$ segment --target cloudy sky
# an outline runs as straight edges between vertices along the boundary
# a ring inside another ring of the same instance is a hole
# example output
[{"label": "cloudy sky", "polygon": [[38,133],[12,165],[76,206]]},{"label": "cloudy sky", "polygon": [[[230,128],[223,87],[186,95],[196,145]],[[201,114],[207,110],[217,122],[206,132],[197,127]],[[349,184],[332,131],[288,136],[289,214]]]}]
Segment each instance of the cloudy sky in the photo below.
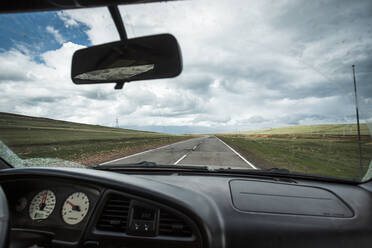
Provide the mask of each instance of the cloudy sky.
[{"label": "cloudy sky", "polygon": [[202,1],[188,1],[126,6],[120,7],[129,38],[160,33],[171,33],[177,38],[182,50],[184,67],[181,76],[172,79],[134,82],[126,85],[122,91],[113,90],[114,84],[98,85],[74,85],[69,77],[72,55],[75,50],[88,46],[118,40],[119,36],[106,8],[23,14],[0,15],[0,112],[7,112],[94,124],[113,126],[117,117],[121,127],[177,133],[239,131],[293,125],[321,123],[355,123],[355,114],[351,65],[356,64],[360,108],[362,120],[372,122],[372,1],[245,1],[224,1],[206,0]]}]

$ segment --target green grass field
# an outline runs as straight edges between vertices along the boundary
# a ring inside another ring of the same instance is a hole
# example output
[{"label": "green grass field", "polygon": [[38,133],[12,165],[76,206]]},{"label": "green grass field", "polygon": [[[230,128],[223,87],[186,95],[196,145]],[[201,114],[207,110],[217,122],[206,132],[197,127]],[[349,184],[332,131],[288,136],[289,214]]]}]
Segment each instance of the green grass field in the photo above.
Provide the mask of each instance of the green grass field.
[{"label": "green grass field", "polygon": [[[302,173],[355,179],[360,178],[359,153],[356,132],[356,126],[348,124],[342,124],[338,125],[322,125],[304,126],[286,127],[274,129],[253,131],[236,134],[230,134],[216,135],[237,150],[244,156],[260,168],[265,169],[275,167],[286,168],[292,171]],[[367,126],[364,123],[361,127],[362,133],[362,153],[363,173],[367,170],[372,157],[372,145]],[[347,134],[345,130],[350,130]]]},{"label": "green grass field", "polygon": [[[76,162],[87,165],[95,164],[186,139],[192,138],[194,136],[182,135],[169,135],[160,133],[148,132],[76,123],[4,113],[0,113],[0,139],[22,159],[35,158],[57,158]],[[216,135],[260,168],[264,169],[276,167],[287,168],[292,171],[303,173],[346,178],[360,178],[359,153],[356,132],[356,125],[346,124],[329,125],[294,126],[271,129]],[[362,139],[363,171],[367,170],[372,157],[372,144],[367,125],[362,123],[361,128]]]},{"label": "green grass field", "polygon": [[0,113],[0,139],[21,158],[32,158],[36,157],[45,158],[58,158],[77,162],[88,165],[97,163],[113,159],[156,147],[190,138],[190,136],[182,136],[132,130],[68,122],[49,119],[10,114],[6,113]]},{"label": "green grass field", "polygon": [[[357,124],[324,124],[320,125],[311,125],[289,126],[279,128],[260,130],[258,130],[243,132],[245,134],[259,134],[278,135],[282,134],[291,135],[298,135],[296,134],[305,135],[344,135],[342,136],[351,135],[357,135]],[[360,127],[361,135],[370,135],[368,128],[366,124],[361,124]]]}]

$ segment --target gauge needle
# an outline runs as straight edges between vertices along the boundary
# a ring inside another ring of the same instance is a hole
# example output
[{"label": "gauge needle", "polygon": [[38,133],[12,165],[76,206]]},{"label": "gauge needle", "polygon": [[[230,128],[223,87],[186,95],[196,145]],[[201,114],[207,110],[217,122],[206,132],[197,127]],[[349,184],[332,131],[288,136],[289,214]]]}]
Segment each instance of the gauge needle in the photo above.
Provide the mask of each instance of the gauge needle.
[{"label": "gauge needle", "polygon": [[80,207],[79,206],[74,204],[68,200],[65,202],[70,205],[72,208],[72,210],[76,211],[80,211]]},{"label": "gauge needle", "polygon": [[41,202],[41,204],[39,206],[39,210],[43,210],[45,208],[46,204],[45,203],[47,195],[47,192],[44,192]]}]

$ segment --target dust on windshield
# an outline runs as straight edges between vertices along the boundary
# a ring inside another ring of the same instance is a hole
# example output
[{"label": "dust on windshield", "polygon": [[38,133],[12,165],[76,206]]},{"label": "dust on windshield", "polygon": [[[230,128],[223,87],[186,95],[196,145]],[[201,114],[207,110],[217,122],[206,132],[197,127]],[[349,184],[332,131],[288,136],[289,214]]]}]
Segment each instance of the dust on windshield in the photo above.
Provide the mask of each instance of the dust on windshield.
[{"label": "dust on windshield", "polygon": [[[211,168],[234,168],[255,170],[286,167],[290,172],[360,180],[367,180],[372,174],[372,144],[371,140],[372,102],[371,64],[372,30],[372,1],[330,1],[326,3],[310,1],[217,1],[156,3],[119,7],[129,38],[162,33],[172,33],[180,44],[183,60],[183,73],[176,78],[128,83],[122,90],[114,90],[114,84],[94,85],[74,85],[70,79],[71,60],[74,51],[85,47],[120,40],[107,8],[98,8],[38,13],[0,15],[0,82],[2,89],[0,93],[0,156],[15,167],[36,166],[91,166],[99,164],[120,165],[148,161],[163,165],[205,165]],[[355,83],[351,66],[355,64]],[[355,116],[359,113],[359,126]]]}]

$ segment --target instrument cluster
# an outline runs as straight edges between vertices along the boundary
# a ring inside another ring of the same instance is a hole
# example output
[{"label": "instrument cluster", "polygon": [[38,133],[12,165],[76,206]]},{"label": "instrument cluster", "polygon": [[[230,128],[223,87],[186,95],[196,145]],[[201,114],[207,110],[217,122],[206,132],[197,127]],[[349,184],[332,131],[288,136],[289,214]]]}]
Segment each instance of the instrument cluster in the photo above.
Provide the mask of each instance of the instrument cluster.
[{"label": "instrument cluster", "polygon": [[[89,208],[89,197],[83,192],[74,192],[65,199],[61,211],[61,215],[64,222],[69,225],[75,225],[81,222],[85,217],[88,212]],[[29,205],[29,217],[34,221],[47,219],[54,210],[56,205],[56,197],[53,191],[48,189],[46,189],[38,192],[32,199]],[[22,206],[27,207],[27,199],[23,197],[18,200],[19,204],[17,204],[16,209],[23,211]]]},{"label": "instrument cluster", "polygon": [[11,219],[11,224],[12,228],[27,230],[35,230],[49,232],[63,240],[75,241],[79,238],[89,219],[98,200],[101,193],[102,189],[94,186],[77,184],[76,182],[58,181],[49,180],[45,181],[26,180],[21,183],[8,183],[4,185],[8,197]]}]

